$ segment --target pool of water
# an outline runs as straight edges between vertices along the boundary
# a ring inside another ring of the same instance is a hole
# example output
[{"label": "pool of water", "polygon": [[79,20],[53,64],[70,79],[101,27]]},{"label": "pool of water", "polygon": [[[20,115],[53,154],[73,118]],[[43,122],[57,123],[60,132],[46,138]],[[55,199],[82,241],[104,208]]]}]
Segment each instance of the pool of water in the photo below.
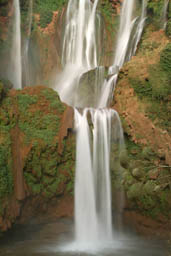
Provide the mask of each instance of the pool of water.
[{"label": "pool of water", "polygon": [[139,237],[131,232],[114,233],[113,241],[108,242],[100,241],[86,243],[74,242],[73,239],[73,224],[72,220],[68,219],[64,219],[59,221],[45,223],[41,224],[37,224],[36,221],[31,221],[28,225],[17,226],[12,230],[7,233],[4,237],[0,239],[0,256],[78,256],[96,255],[101,256],[168,256],[168,249],[165,243],[160,241],[147,240],[141,237]]}]

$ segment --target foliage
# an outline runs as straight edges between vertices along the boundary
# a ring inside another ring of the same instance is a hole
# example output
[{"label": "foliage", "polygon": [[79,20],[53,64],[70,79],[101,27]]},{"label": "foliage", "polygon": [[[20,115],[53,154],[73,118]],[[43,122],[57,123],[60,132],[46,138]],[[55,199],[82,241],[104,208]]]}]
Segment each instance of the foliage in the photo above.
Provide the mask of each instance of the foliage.
[{"label": "foliage", "polygon": [[31,104],[35,104],[37,101],[37,96],[32,96],[25,94],[19,94],[17,97],[17,99],[20,111],[24,112],[28,110],[27,109]]},{"label": "foliage", "polygon": [[11,145],[10,135],[9,133],[7,128],[6,130],[6,126],[1,126],[0,131],[1,136],[0,137],[1,142],[0,149],[0,198],[2,198],[7,195],[11,194],[13,190],[13,186],[12,169],[12,164]]},{"label": "foliage", "polygon": [[8,4],[8,0],[0,0],[0,5],[4,5]]},{"label": "foliage", "polygon": [[157,28],[160,28],[161,23],[162,11],[163,13],[164,0],[149,0],[147,4],[147,8],[149,19],[149,23],[153,23]]},{"label": "foliage", "polygon": [[[6,94],[1,101],[0,114],[0,197],[0,201],[1,201],[13,192],[12,164],[11,139],[10,131],[16,124],[22,132],[22,137],[23,139],[21,147],[30,148],[30,149],[24,160],[24,168],[23,168],[25,180],[32,195],[40,195],[49,198],[61,195],[66,191],[66,193],[73,193],[74,182],[75,150],[75,140],[72,135],[63,142],[63,151],[60,156],[58,152],[59,129],[61,120],[65,107],[60,101],[58,94],[51,89],[42,87],[38,88],[27,88],[24,90],[17,91],[14,95]],[[4,208],[0,206],[0,214],[4,212]]]},{"label": "foliage", "polygon": [[[171,124],[170,110],[171,106],[170,98],[171,92],[170,83],[171,85],[170,67],[169,69],[170,64],[169,59],[168,48],[165,49],[161,56],[160,64],[150,65],[149,68],[149,75],[148,79],[144,80],[140,80],[139,78],[129,78],[130,83],[134,89],[140,99],[147,100],[147,108],[146,110],[149,117],[153,120],[155,120],[158,125],[165,128],[165,129],[170,130]],[[168,53],[168,58],[167,56]]]},{"label": "foliage", "polygon": [[155,165],[159,162],[159,156],[149,147],[145,147],[141,145],[135,144],[127,134],[125,134],[125,138],[126,146],[129,158],[129,166],[128,170],[125,170],[122,177],[122,183],[127,193],[127,197],[128,197],[133,207],[145,215],[150,216],[156,219],[162,214],[167,217],[169,217],[169,213],[171,209],[171,204],[168,204],[171,193],[169,186],[171,186],[171,180],[170,182],[171,174],[171,168],[163,168],[162,159],[160,159],[160,164]]},{"label": "foliage", "polygon": [[43,29],[45,27],[51,22],[53,14],[53,11],[55,11],[63,7],[67,2],[67,0],[57,0],[59,1],[53,0],[35,0],[34,3],[34,12],[40,14],[40,25]]},{"label": "foliage", "polygon": [[8,12],[8,0],[0,0],[0,16],[7,16]]},{"label": "foliage", "polygon": [[171,37],[171,3],[169,3],[168,12],[168,20],[166,28],[166,35],[169,37]]},{"label": "foliage", "polygon": [[167,23],[166,30],[166,35],[169,37],[171,37],[171,18],[170,18]]},{"label": "foliage", "polygon": [[161,53],[160,56],[160,65],[162,68],[167,74],[170,79],[171,79],[171,43],[168,43]]},{"label": "foliage", "polygon": [[24,142],[28,145],[32,145],[31,149],[25,160],[24,167],[24,176],[27,183],[32,194],[41,194],[49,198],[53,197],[62,193],[66,189],[67,192],[73,192],[73,179],[74,163],[73,152],[75,149],[73,145],[75,142],[64,143],[63,155],[58,155],[58,134],[62,115],[65,109],[65,105],[61,103],[58,94],[50,88],[41,88],[38,92],[30,94],[27,92],[18,91],[16,96],[19,112],[18,126],[24,134]]}]

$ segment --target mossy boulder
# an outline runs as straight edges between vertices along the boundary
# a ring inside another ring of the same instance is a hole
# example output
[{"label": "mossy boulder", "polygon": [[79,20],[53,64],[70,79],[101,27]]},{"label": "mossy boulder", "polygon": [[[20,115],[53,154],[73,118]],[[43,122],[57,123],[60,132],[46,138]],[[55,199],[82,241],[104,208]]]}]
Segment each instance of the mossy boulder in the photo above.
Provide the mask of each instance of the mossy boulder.
[{"label": "mossy boulder", "polygon": [[135,183],[132,185],[130,187],[127,193],[128,199],[136,199],[142,194],[143,184],[144,183],[138,182],[136,183]]},{"label": "mossy boulder", "polygon": [[142,170],[138,168],[134,168],[132,171],[133,178],[134,177],[138,179],[144,179],[145,174]]}]

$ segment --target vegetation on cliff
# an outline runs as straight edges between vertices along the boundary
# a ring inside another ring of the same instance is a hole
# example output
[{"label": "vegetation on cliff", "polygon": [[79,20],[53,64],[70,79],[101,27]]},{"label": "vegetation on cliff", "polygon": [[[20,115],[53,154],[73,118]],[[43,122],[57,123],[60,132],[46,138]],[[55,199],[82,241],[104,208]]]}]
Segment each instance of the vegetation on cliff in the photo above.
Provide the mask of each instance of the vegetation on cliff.
[{"label": "vegetation on cliff", "polygon": [[[72,135],[67,138],[61,136],[63,129],[68,129],[64,122],[62,121],[63,115],[67,110],[65,105],[61,103],[57,94],[51,89],[41,86],[32,88],[28,87],[23,90],[19,91],[12,90],[6,93],[1,82],[1,96],[0,119],[0,139],[1,143],[0,150],[0,206],[0,216],[6,220],[5,212],[9,206],[4,203],[5,197],[8,201],[12,197],[14,201],[18,199],[18,194],[16,194],[16,186],[22,188],[22,184],[17,179],[22,172],[24,177],[23,183],[25,191],[19,192],[29,196],[39,195],[46,199],[64,195],[64,193],[73,193],[73,186],[75,151],[75,143]],[[0,222],[0,229],[2,228]]]},{"label": "vegetation on cliff", "polygon": [[121,70],[118,84],[115,96],[115,106],[118,110],[121,116],[126,140],[126,146],[128,154],[128,164],[125,170],[122,170],[122,184],[126,192],[130,209],[140,212],[144,215],[152,217],[154,219],[161,220],[166,223],[170,219],[171,205],[171,160],[170,156],[171,148],[171,140],[170,133],[171,121],[170,116],[171,106],[170,102],[171,92],[170,83],[171,85],[171,69],[170,65],[171,61],[170,55],[171,51],[171,46],[170,42],[163,31],[153,31],[152,26],[150,25],[146,27],[137,55],[129,62],[125,64],[124,68]]}]

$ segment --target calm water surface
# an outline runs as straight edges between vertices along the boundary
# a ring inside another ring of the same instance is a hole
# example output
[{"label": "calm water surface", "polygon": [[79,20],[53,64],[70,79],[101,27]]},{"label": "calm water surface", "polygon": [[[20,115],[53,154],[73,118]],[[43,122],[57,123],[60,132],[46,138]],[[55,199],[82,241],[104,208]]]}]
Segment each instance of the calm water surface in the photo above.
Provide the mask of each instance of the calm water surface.
[{"label": "calm water surface", "polygon": [[38,224],[34,221],[32,221],[27,225],[21,226],[17,226],[0,239],[0,256],[78,256],[96,255],[101,256],[165,256],[170,255],[167,253],[168,249],[166,245],[160,241],[148,241],[142,238],[138,237],[134,234],[127,232],[121,235],[118,234],[114,235],[114,239],[111,243],[105,244],[101,240],[97,247],[95,244],[87,245],[80,244],[72,242],[73,232],[73,221],[66,219],[50,223]]}]

